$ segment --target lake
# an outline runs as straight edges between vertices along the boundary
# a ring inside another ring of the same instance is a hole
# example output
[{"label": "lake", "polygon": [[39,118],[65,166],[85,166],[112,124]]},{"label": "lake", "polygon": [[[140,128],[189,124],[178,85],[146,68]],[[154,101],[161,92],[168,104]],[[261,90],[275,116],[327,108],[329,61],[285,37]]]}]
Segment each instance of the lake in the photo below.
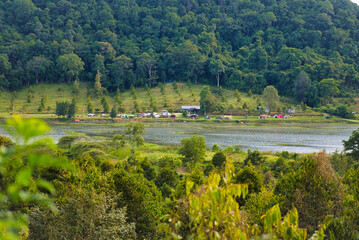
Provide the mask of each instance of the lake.
[{"label": "lake", "polygon": [[[357,129],[359,125],[351,124],[315,124],[301,125],[297,124],[287,125],[272,125],[256,126],[248,124],[204,124],[191,122],[186,124],[177,122],[169,123],[157,122],[159,123],[146,123],[146,127],[144,139],[147,142],[170,145],[178,145],[182,138],[196,134],[204,136],[207,146],[211,147],[216,144],[223,148],[230,145],[239,145],[244,150],[250,149],[253,150],[257,149],[260,151],[285,151],[303,153],[317,152],[324,150],[329,153],[343,149],[342,140],[347,140],[353,131]],[[73,132],[85,133],[93,139],[99,139],[105,137],[111,137],[117,133],[123,133],[124,126],[116,124],[88,124],[84,123],[72,124],[52,124],[52,130],[49,135],[56,141],[60,138]]]}]

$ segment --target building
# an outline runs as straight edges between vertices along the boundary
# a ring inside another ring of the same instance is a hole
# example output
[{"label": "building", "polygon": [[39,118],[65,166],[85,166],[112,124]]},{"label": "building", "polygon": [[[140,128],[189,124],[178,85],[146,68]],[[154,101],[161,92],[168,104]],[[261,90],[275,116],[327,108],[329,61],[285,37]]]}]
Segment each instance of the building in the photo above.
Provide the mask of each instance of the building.
[{"label": "building", "polygon": [[181,106],[181,110],[183,111],[187,111],[189,113],[198,114],[200,111],[200,106]]},{"label": "building", "polygon": [[295,112],[295,108],[288,108],[287,110],[288,114],[294,114]]}]

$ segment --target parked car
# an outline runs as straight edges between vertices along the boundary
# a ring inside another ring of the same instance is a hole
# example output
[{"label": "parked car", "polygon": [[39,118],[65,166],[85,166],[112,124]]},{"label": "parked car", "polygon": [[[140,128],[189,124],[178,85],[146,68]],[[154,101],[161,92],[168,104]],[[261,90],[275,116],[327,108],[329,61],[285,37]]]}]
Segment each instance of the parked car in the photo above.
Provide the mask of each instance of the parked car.
[{"label": "parked car", "polygon": [[170,117],[171,119],[175,119],[176,117],[176,115],[171,115]]},{"label": "parked car", "polygon": [[88,113],[88,117],[94,117],[95,115],[96,114],[90,113]]},{"label": "parked car", "polygon": [[103,113],[99,116],[103,117],[107,117],[107,115]]},{"label": "parked car", "polygon": [[231,120],[232,118],[232,116],[226,115],[221,115],[215,118],[218,119],[224,119]]},{"label": "parked car", "polygon": [[153,115],[152,116],[157,119],[158,118],[161,116],[157,113],[155,112],[151,114]]},{"label": "parked car", "polygon": [[161,117],[170,117],[171,116],[171,112],[170,114],[167,110],[163,110],[161,114]]}]

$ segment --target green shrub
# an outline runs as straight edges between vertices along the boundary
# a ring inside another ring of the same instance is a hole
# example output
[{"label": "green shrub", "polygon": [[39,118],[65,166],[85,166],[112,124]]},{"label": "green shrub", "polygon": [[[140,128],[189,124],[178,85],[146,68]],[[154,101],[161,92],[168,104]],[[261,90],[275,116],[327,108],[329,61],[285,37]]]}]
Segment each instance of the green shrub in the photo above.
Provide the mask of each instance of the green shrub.
[{"label": "green shrub", "polygon": [[212,164],[217,168],[222,167],[222,166],[225,162],[226,161],[226,157],[222,151],[218,151],[212,158]]}]

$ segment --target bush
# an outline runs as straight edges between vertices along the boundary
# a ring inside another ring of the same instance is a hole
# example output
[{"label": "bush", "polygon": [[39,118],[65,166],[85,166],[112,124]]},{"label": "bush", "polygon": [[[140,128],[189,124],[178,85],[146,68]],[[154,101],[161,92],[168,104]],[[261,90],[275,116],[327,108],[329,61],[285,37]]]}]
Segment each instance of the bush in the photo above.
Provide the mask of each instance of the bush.
[{"label": "bush", "polygon": [[301,166],[297,171],[289,173],[280,177],[275,187],[274,194],[283,196],[282,209],[285,212],[294,207],[298,209],[299,218],[301,219],[300,226],[307,229],[312,234],[319,224],[323,222],[326,217],[330,215],[335,217],[337,216],[341,216],[343,209],[343,186],[338,180],[330,163],[325,154],[322,152],[312,156],[308,156],[301,162]]},{"label": "bush", "polygon": [[144,172],[143,173],[147,180],[151,181],[155,179],[157,175],[154,166],[149,162],[147,157],[145,157],[140,163],[140,165]]},{"label": "bush", "polygon": [[172,195],[173,190],[170,186],[165,183],[160,187],[160,190],[162,194],[162,196],[168,198],[166,197],[170,197],[171,193]]},{"label": "bush", "polygon": [[203,170],[197,165],[197,167],[196,165],[188,176],[188,179],[193,182],[196,186],[199,186],[203,184],[205,179],[204,176]]},{"label": "bush", "polygon": [[[102,152],[104,154],[103,150],[104,151],[107,151],[108,147],[106,143],[102,142],[90,142],[82,141],[84,142],[80,142],[72,146],[70,150],[70,153],[73,157],[84,156],[87,154],[85,153],[90,153],[96,155],[97,155],[98,151]],[[98,150],[97,152],[93,152],[93,150]]]},{"label": "bush", "polygon": [[212,158],[212,163],[216,168],[221,167],[222,167],[222,166],[226,161],[226,157],[222,151],[218,151]]},{"label": "bush", "polygon": [[265,160],[264,159],[264,158],[258,150],[253,151],[253,152],[249,149],[248,148],[247,156],[245,160],[244,161],[245,165],[247,165],[249,161],[254,165],[258,166],[263,164]]},{"label": "bush", "polygon": [[212,147],[212,151],[216,152],[220,150],[219,146],[216,144],[215,143]]},{"label": "bush", "polygon": [[254,168],[256,167],[249,165],[251,166],[247,166],[239,171],[235,176],[234,179],[234,183],[237,183],[248,184],[248,193],[250,194],[252,193],[256,193],[260,192],[263,185],[263,180],[262,175]]},{"label": "bush", "polygon": [[181,163],[180,159],[170,156],[164,156],[158,160],[157,166],[160,168],[168,167],[174,170],[180,166],[181,164]]},{"label": "bush", "polygon": [[209,163],[205,166],[204,170],[204,174],[205,176],[209,176],[211,173],[212,172],[215,170],[215,166],[211,163]]},{"label": "bush", "polygon": [[267,212],[267,211],[279,202],[280,198],[271,191],[266,189],[267,188],[263,188],[263,190],[257,193],[252,194],[250,198],[247,199],[245,205],[243,206],[243,210],[244,210],[249,214],[248,219],[250,224],[254,225],[255,224],[263,228],[263,213]]},{"label": "bush", "polygon": [[63,148],[61,149],[71,148],[71,145],[75,142],[85,136],[75,135],[67,135],[69,136],[64,136],[59,139],[58,142],[58,147]]},{"label": "bush", "polygon": [[14,143],[9,137],[3,136],[0,135],[0,147],[4,147],[7,148],[14,145]]},{"label": "bush", "polygon": [[274,164],[271,165],[271,170],[275,178],[279,177],[280,173],[282,172],[286,173],[289,167],[289,166],[287,162],[283,157],[279,157]]},{"label": "bush", "polygon": [[330,105],[328,105],[324,108],[323,108],[320,110],[331,115],[334,115],[342,118],[351,119],[355,119],[355,117],[351,110],[346,105],[342,104],[337,107],[334,107]]},{"label": "bush", "polygon": [[28,239],[44,240],[47,239],[135,239],[136,236],[134,223],[126,222],[126,208],[118,208],[115,200],[115,196],[103,192],[98,193],[95,189],[87,187],[72,186],[72,188],[67,195],[61,202],[57,204],[59,214],[56,215],[47,210],[36,207],[32,208],[29,213],[29,234]]},{"label": "bush", "polygon": [[158,239],[157,228],[162,212],[162,199],[161,194],[153,183],[148,181],[142,174],[129,173],[123,170],[120,170],[113,175],[113,185],[116,192],[120,194],[119,198],[116,199],[119,207],[127,207],[127,222],[134,222],[138,239]]},{"label": "bush", "polygon": [[197,163],[201,163],[204,159],[206,150],[206,146],[205,141],[203,136],[195,135],[191,136],[193,137],[188,138],[184,138],[182,139],[180,144],[179,153],[180,155],[184,156],[183,162],[187,162],[192,164]]},{"label": "bush", "polygon": [[155,183],[158,188],[161,188],[163,184],[166,184],[171,187],[174,187],[177,182],[177,177],[175,171],[169,168],[170,167],[164,167],[166,168],[161,168],[159,173],[155,180]]}]

